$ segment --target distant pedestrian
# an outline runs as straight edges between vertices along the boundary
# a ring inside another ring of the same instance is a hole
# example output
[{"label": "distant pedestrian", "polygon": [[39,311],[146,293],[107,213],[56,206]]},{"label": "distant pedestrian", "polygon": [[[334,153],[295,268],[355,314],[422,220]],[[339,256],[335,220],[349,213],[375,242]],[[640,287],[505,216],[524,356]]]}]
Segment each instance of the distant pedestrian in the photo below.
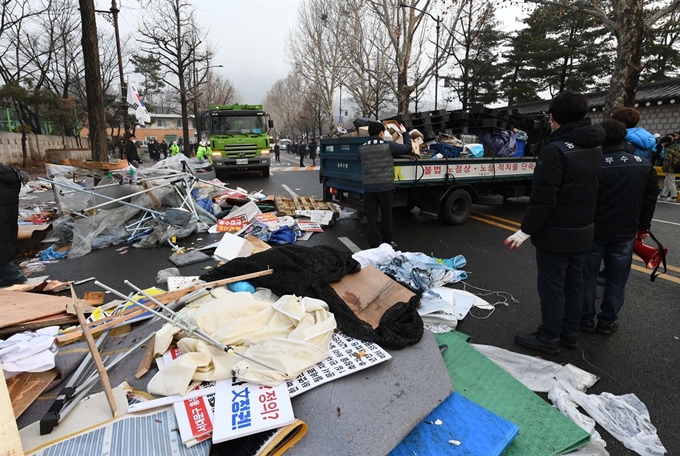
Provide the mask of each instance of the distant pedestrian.
[{"label": "distant pedestrian", "polygon": [[278,143],[274,145],[274,149],[275,157],[276,162],[280,162],[280,147]]},{"label": "distant pedestrian", "polygon": [[306,153],[306,146],[304,142],[302,140],[298,146],[299,164],[300,167],[304,167],[304,160]]},{"label": "distant pedestrian", "polygon": [[667,201],[677,201],[677,188],[675,180],[675,173],[680,171],[680,146],[677,141],[674,141],[665,149],[662,169],[665,174],[663,189],[659,197],[663,198]]},{"label": "distant pedestrian", "polygon": [[170,155],[173,157],[179,154],[180,153],[180,149],[176,142],[177,141],[172,141],[172,142],[169,148],[170,152]]},{"label": "distant pedestrian", "polygon": [[316,166],[315,159],[316,161],[317,151],[317,142],[313,139],[309,146],[309,158],[312,160],[313,166]]},{"label": "distant pedestrian", "polygon": [[118,148],[120,154],[120,158],[121,160],[126,159],[126,153],[125,148],[126,150],[126,144],[125,140],[122,139],[119,141]]},{"label": "distant pedestrian", "polygon": [[126,142],[125,146],[125,150],[128,161],[132,164],[134,163],[138,166],[142,161],[138,153],[135,143],[132,139],[132,137],[129,137]]},{"label": "distant pedestrian", "polygon": [[167,159],[168,151],[168,145],[165,140],[166,139],[163,139],[160,144],[160,146],[161,152],[163,156],[163,159]]},{"label": "distant pedestrian", "polygon": [[148,147],[149,149],[149,153],[150,157],[154,163],[157,163],[160,159],[160,146],[157,142],[156,140],[151,140]]}]

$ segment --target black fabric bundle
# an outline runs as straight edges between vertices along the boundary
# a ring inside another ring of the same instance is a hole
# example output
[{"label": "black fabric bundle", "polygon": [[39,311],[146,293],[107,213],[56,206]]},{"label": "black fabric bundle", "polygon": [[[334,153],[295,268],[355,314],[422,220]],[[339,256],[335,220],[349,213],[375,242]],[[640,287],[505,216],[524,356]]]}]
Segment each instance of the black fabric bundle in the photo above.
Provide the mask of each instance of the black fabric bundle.
[{"label": "black fabric bundle", "polygon": [[292,245],[274,248],[245,258],[237,258],[199,277],[208,282],[264,270],[270,268],[274,270],[273,274],[250,280],[255,286],[270,289],[279,296],[290,294],[315,298],[325,301],[334,315],[339,329],[349,336],[363,340],[373,342],[385,348],[400,349],[419,342],[423,334],[423,322],[416,309],[420,299],[417,295],[407,302],[397,303],[384,314],[379,325],[375,330],[367,323],[357,317],[329,284],[341,280],[344,275],[357,272],[361,269],[359,263],[349,255],[327,246],[304,247]]}]

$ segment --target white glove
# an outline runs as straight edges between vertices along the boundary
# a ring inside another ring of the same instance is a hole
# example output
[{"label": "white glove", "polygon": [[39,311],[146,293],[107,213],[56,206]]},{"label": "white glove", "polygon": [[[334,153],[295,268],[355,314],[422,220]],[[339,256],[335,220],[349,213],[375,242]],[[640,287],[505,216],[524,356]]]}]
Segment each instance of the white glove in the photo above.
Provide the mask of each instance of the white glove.
[{"label": "white glove", "polygon": [[404,124],[399,124],[399,128],[401,133],[406,133],[406,128],[402,125]]},{"label": "white glove", "polygon": [[510,244],[510,250],[518,248],[528,239],[530,238],[530,235],[525,233],[520,229],[512,235],[507,238],[504,243],[506,245]]}]

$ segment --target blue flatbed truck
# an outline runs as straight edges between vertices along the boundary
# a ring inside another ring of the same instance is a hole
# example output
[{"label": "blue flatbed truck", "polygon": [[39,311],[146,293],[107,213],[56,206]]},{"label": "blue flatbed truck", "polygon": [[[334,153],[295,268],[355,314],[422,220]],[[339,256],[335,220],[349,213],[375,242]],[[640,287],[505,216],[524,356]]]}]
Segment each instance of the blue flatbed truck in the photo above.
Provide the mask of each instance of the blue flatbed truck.
[{"label": "blue flatbed truck", "polygon": [[[394,207],[410,211],[417,206],[421,215],[442,220],[450,225],[460,225],[468,219],[472,209],[472,204],[502,204],[505,198],[524,196],[530,193],[532,177],[536,161],[536,157],[493,157],[471,158],[433,158],[409,156],[394,159],[395,190]],[[362,165],[358,158],[358,148],[367,141],[367,137],[343,137],[320,140],[320,181],[323,186],[323,200],[355,209],[363,213]]]}]

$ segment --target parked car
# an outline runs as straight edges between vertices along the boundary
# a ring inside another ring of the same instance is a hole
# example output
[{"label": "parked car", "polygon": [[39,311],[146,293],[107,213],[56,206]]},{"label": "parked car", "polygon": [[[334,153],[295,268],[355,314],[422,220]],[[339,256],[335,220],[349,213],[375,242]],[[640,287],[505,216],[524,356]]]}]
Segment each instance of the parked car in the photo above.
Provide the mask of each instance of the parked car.
[{"label": "parked car", "polygon": [[135,144],[138,149],[140,149],[143,154],[146,153],[148,154],[148,142],[145,140],[139,140],[135,141]]},{"label": "parked car", "polygon": [[287,139],[282,139],[278,141],[278,142],[280,149],[280,151],[288,151],[290,147],[291,141]]}]

